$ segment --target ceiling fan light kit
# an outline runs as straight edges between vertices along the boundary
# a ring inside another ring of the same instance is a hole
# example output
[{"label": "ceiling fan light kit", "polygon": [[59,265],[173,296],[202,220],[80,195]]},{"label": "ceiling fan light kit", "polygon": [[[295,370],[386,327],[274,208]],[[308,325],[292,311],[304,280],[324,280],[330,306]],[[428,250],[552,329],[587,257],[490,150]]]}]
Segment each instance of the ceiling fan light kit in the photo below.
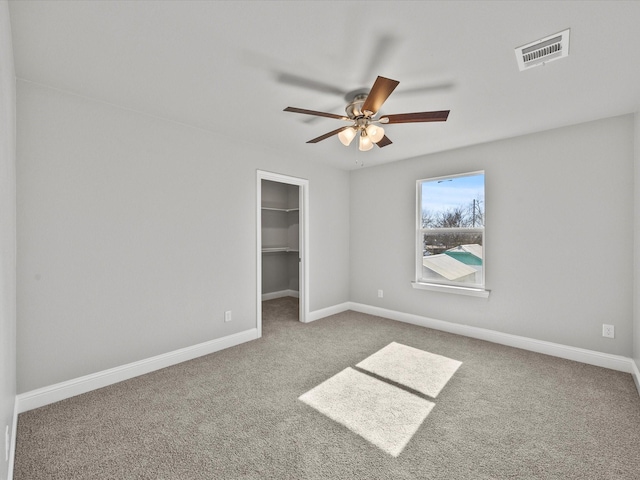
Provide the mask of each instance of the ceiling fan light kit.
[{"label": "ceiling fan light kit", "polygon": [[358,136],[358,150],[363,151],[372,150],[374,144],[381,148],[393,142],[385,135],[385,131],[381,124],[447,121],[449,111],[419,112],[402,114],[386,115],[375,118],[383,104],[398,85],[398,81],[378,76],[369,93],[356,93],[345,109],[347,116],[292,107],[287,107],[283,111],[331,118],[349,122],[350,126],[342,127],[310,140],[306,143],[317,143],[332,136],[337,135],[341,143],[346,146],[350,145],[355,137]]}]

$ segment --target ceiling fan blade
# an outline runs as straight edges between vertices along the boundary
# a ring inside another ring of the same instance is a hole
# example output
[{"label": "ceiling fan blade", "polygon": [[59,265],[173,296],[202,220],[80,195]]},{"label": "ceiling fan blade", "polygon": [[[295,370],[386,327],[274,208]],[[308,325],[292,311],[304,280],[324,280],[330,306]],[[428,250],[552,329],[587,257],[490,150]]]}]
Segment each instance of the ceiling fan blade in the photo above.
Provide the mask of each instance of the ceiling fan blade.
[{"label": "ceiling fan blade", "polygon": [[308,141],[305,143],[317,143],[328,138],[335,135],[348,128],[352,128],[349,126],[346,126],[342,127],[327,133],[323,135]]},{"label": "ceiling fan blade", "polygon": [[284,72],[278,72],[276,78],[278,82],[298,87],[314,90],[319,92],[343,96],[346,92],[339,88],[323,82]]},{"label": "ceiling fan blade", "polygon": [[[302,120],[303,123],[310,124],[320,121],[322,121],[322,117],[317,116],[313,115],[308,115],[310,116],[305,116]],[[323,108],[323,112],[341,111],[340,110],[342,106],[342,109],[344,104],[333,104],[325,108]]]},{"label": "ceiling fan blade", "polygon": [[[433,122],[446,121],[450,111],[446,110],[444,111],[422,112],[400,114],[384,115],[380,118],[380,123],[384,124],[403,123]],[[388,119],[388,122],[383,120]]]},{"label": "ceiling fan blade", "polygon": [[383,136],[381,140],[376,143],[377,146],[381,148],[391,144],[393,143],[386,135],[384,136]]},{"label": "ceiling fan blade", "polygon": [[398,81],[379,76],[378,76],[365,101],[361,108],[362,111],[369,111],[374,114],[377,113],[380,108],[399,83]]},{"label": "ceiling fan blade", "polygon": [[350,119],[346,116],[329,113],[310,110],[293,107],[286,107],[284,111],[303,114],[318,116],[337,119],[350,121]]}]

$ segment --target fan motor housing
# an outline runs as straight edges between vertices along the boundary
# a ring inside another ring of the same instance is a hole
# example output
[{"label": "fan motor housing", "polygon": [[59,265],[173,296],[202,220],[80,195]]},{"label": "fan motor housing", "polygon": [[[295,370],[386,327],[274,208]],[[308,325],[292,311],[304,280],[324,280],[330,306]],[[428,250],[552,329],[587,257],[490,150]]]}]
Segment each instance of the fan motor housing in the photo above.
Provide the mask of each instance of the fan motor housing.
[{"label": "fan motor housing", "polygon": [[345,109],[347,116],[352,119],[356,119],[359,117],[365,116],[361,109],[362,106],[366,100],[368,95],[365,93],[359,93],[354,96],[350,103],[349,103]]}]

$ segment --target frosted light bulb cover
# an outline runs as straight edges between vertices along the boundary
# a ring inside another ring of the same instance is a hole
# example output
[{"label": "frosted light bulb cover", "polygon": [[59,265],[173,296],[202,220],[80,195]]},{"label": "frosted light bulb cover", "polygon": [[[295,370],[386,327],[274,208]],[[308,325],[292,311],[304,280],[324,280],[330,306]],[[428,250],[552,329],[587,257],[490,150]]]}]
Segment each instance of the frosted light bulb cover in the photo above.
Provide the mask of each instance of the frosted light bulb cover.
[{"label": "frosted light bulb cover", "polygon": [[367,151],[373,148],[373,144],[368,136],[364,135],[360,135],[359,146],[359,150],[362,151]]},{"label": "frosted light bulb cover", "polygon": [[377,143],[378,142],[384,137],[385,133],[383,128],[379,126],[373,125],[368,125],[366,129],[367,134],[373,143]]},{"label": "frosted light bulb cover", "polygon": [[342,144],[346,146],[349,146],[353,139],[355,138],[356,134],[356,130],[352,127],[345,129],[338,133],[338,137]]}]

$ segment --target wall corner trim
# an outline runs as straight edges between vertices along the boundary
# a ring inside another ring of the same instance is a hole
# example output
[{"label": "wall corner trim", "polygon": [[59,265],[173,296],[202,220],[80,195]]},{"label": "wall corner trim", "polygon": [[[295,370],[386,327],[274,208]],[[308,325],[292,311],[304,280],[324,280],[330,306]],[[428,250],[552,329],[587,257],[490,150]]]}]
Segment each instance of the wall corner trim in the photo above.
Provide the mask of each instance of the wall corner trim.
[{"label": "wall corner trim", "polygon": [[636,367],[636,376],[638,372],[635,362],[631,358],[594,351],[500,332],[483,328],[453,323],[412,314],[395,311],[369,305],[351,302],[350,309],[359,312],[447,332],[535,352],[632,374]]},{"label": "wall corner trim", "polygon": [[12,480],[15,462],[15,455],[17,439],[17,430],[18,408],[17,396],[14,402],[14,407],[12,423],[11,434],[8,469],[7,479]]},{"label": "wall corner trim", "polygon": [[113,384],[206,355],[259,338],[257,329],[253,328],[245,331],[180,349],[110,369],[16,395],[16,410],[18,414],[68,398]]},{"label": "wall corner trim", "polygon": [[632,369],[633,369],[632,374],[639,396],[640,394],[640,370],[637,362],[633,360],[632,361]]}]

